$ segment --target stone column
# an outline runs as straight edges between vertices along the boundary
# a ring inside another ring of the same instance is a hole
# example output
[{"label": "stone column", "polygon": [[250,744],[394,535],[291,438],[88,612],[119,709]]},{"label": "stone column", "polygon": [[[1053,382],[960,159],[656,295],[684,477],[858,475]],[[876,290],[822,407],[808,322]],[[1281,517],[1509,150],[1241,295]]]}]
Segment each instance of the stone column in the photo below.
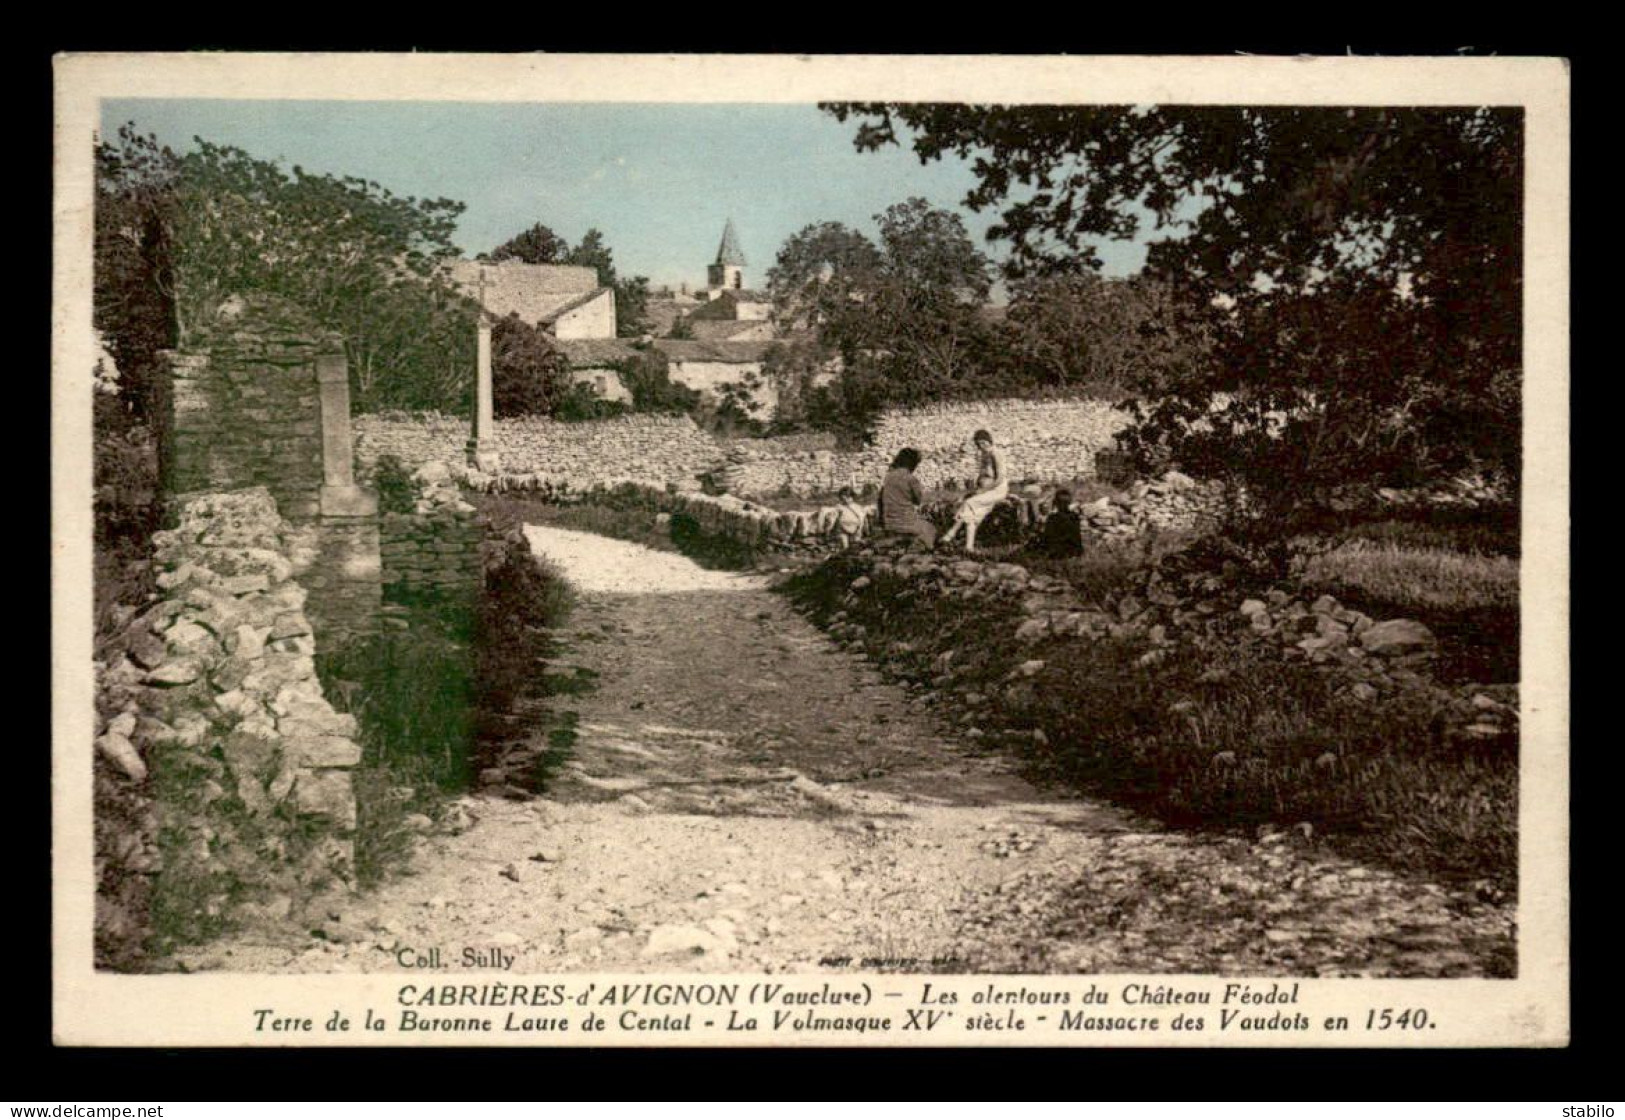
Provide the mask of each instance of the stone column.
[{"label": "stone column", "polygon": [[347,364],[344,354],[329,354],[316,358],[316,371],[319,393],[323,464],[323,484],[320,491],[320,508],[322,516],[372,516],[377,514],[376,496],[360,488],[354,481]]},{"label": "stone column", "polygon": [[488,473],[500,471],[500,457],[496,450],[492,381],[491,324],[487,316],[483,314],[479,318],[478,331],[475,408],[468,450],[469,464],[476,469]]},{"label": "stone column", "polygon": [[355,484],[347,364],[342,353],[319,356],[315,362],[320,407],[323,472],[317,527],[317,551],[313,564],[298,576],[308,591],[307,608],[320,648],[332,649],[374,629],[381,605],[381,566],[377,494]]}]

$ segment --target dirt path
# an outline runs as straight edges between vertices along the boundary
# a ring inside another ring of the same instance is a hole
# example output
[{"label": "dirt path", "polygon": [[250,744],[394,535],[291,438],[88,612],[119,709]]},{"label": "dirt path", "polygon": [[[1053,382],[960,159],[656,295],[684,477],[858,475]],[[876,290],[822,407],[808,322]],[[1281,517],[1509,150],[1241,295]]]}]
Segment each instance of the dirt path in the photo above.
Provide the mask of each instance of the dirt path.
[{"label": "dirt path", "polygon": [[1034,789],[999,755],[979,753],[936,719],[928,702],[884,681],[862,658],[842,651],[788,608],[761,578],[703,571],[683,558],[577,532],[531,527],[532,546],[558,563],[581,592],[563,664],[596,673],[596,690],[559,701],[580,713],[575,754],[544,801],[466,800],[473,828],[426,841],[412,873],[332,917],[314,943],[305,932],[239,937],[187,955],[186,966],[251,971],[382,971],[437,949],[441,968],[465,973],[465,951],[480,954],[481,966],[523,973],[567,971],[841,971],[881,957],[906,970],[1434,976],[1504,974],[1512,969],[1512,911],[1329,857],[1291,835],[1258,840],[1173,834],[1106,804]]}]

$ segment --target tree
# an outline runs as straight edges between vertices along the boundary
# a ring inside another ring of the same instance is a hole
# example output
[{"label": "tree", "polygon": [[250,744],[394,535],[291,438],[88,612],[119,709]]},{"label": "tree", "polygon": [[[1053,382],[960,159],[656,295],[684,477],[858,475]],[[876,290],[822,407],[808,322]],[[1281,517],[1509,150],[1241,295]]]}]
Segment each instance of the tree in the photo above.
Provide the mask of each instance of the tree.
[{"label": "tree", "polygon": [[528,264],[543,264],[564,263],[564,259],[570,250],[567,242],[542,223],[538,223],[510,239],[480,258],[496,262],[513,260]]},{"label": "tree", "polygon": [[573,389],[567,359],[553,345],[545,333],[526,323],[514,313],[493,323],[491,344],[493,409],[497,416],[553,415]]},{"label": "tree", "polygon": [[836,221],[811,224],[787,239],[767,273],[767,292],[774,305],[775,317],[788,329],[808,327],[846,309],[846,305],[877,284],[881,266],[881,253],[868,238]]},{"label": "tree", "polygon": [[969,161],[978,181],[964,201],[973,209],[1002,208],[989,236],[1009,241],[1011,275],[1099,266],[1099,240],[1135,237],[1147,210],[1162,238],[1149,245],[1146,271],[1207,317],[1216,359],[1141,408],[1141,445],[1205,457],[1211,466],[1250,484],[1255,497],[1288,499],[1349,480],[1407,480],[1425,472],[1487,465],[1515,476],[1518,467],[1523,121],[1518,109],[1251,108],[1078,106],[1042,107],[864,104],[825,105],[836,118],[860,122],[854,142],[861,151],[897,142],[900,125],[923,163],[951,154]]},{"label": "tree", "polygon": [[1177,298],[1168,285],[1144,278],[1107,281],[1086,272],[1034,275],[1014,282],[1000,340],[1010,372],[1000,380],[1015,386],[1090,391],[1113,397],[1138,392],[1155,396],[1194,377],[1196,367],[1210,359],[1211,339],[1202,318]]},{"label": "tree", "polygon": [[974,246],[959,215],[930,206],[925,200],[917,197],[892,206],[876,217],[883,251],[883,271],[888,280],[917,304],[942,302],[978,304],[985,301],[991,286],[989,261]]},{"label": "tree", "polygon": [[989,263],[976,249],[957,215],[931,207],[924,199],[912,198],[875,216],[880,245],[838,223],[817,223],[788,238],[767,277],[779,322],[814,330],[822,353],[815,355],[784,349],[773,362],[777,376],[825,369],[834,361],[840,368],[840,388],[823,396],[848,412],[842,427],[864,431],[882,406],[965,392],[973,382],[985,329],[977,313],[990,289]]},{"label": "tree", "polygon": [[463,204],[449,200],[400,197],[375,182],[291,169],[197,138],[193,149],[176,158],[172,198],[163,235],[171,264],[177,333],[182,342],[208,332],[223,300],[236,293],[256,291],[279,295],[302,307],[322,326],[343,336],[357,408],[467,408],[472,392],[476,306],[452,286],[445,266],[460,254],[451,238]]},{"label": "tree", "polygon": [[694,412],[700,404],[701,393],[670,379],[668,357],[659,349],[646,349],[612,364],[632,398],[632,408],[639,413],[685,414]]},{"label": "tree", "polygon": [[96,179],[94,222],[93,322],[119,370],[118,395],[106,397],[105,417],[127,424],[153,421],[158,415],[159,352],[177,344],[173,269],[168,231],[173,222],[179,163],[174,153],[127,124],[120,129],[116,142],[98,142],[95,149]]}]

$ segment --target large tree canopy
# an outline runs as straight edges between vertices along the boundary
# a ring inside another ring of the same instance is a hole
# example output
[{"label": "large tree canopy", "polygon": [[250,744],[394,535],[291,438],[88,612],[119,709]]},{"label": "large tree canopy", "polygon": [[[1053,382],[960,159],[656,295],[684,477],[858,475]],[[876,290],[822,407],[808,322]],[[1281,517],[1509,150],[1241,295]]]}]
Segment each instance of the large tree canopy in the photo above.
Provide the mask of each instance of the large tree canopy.
[{"label": "large tree canopy", "polygon": [[96,324],[130,382],[132,404],[148,403],[156,350],[204,333],[226,296],[262,291],[289,299],[344,339],[358,407],[463,408],[472,393],[475,307],[452,288],[443,266],[459,254],[450,238],[463,205],[450,200],[404,198],[369,180],[312,173],[256,158],[239,149],[195,139],[193,149],[178,154],[127,127],[97,146]]},{"label": "large tree canopy", "polygon": [[1162,283],[1145,278],[1105,280],[1092,273],[1053,273],[1014,280],[999,343],[1003,359],[1020,367],[1002,381],[1029,383],[1037,387],[1117,396],[1137,390],[1151,392],[1190,381],[1193,371],[1211,360],[1211,342],[1203,323]]},{"label": "large tree canopy", "polygon": [[774,353],[774,373],[807,380],[837,358],[842,372],[834,393],[839,402],[821,411],[842,417],[842,423],[860,430],[887,403],[911,402],[962,391],[976,369],[977,346],[986,332],[978,314],[990,288],[991,266],[971,240],[959,216],[914,197],[875,216],[879,244],[837,222],[816,223],[786,240],[767,278],[780,323],[814,330],[818,347],[782,347]]},{"label": "large tree canopy", "polygon": [[[864,151],[906,139],[923,162],[951,155],[968,160],[978,182],[964,200],[970,208],[1000,210],[989,236],[1009,242],[1011,275],[1097,268],[1100,242],[1133,238],[1153,223],[1146,272],[1207,313],[1217,340],[1214,363],[1158,404],[1146,406],[1141,436],[1211,468],[1249,476],[1260,488],[1313,487],[1354,478],[1406,478],[1424,470],[1485,465],[1517,470],[1519,423],[1523,121],[1520,109],[1443,109],[1064,106],[1036,107],[862,103],[825,106],[837,119],[859,121],[855,144]],[[1220,393],[1220,416],[1203,420]]]}]

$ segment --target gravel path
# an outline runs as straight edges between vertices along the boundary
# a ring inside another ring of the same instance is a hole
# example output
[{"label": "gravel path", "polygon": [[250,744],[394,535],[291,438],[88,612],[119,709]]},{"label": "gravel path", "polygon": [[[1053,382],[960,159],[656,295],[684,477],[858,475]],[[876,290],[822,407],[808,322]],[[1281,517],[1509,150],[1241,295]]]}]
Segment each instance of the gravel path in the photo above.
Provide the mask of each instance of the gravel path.
[{"label": "gravel path", "polygon": [[1513,968],[1512,909],[1330,857],[1291,834],[1257,840],[1172,833],[1101,802],[1033,788],[999,755],[980,752],[936,719],[928,701],[885,682],[862,658],[842,651],[787,607],[759,578],[703,571],[683,558],[577,532],[530,527],[533,548],[557,562],[581,593],[562,664],[598,674],[595,691],[559,701],[580,713],[576,751],[546,800],[464,799],[472,828],[426,840],[409,875],[332,914],[314,941],[304,928],[246,934],[184,955],[184,967],[256,971],[387,971],[438,949],[440,968],[466,974],[465,952],[493,970],[836,972],[865,967],[978,972],[1168,972],[1295,976],[1506,976]]}]

